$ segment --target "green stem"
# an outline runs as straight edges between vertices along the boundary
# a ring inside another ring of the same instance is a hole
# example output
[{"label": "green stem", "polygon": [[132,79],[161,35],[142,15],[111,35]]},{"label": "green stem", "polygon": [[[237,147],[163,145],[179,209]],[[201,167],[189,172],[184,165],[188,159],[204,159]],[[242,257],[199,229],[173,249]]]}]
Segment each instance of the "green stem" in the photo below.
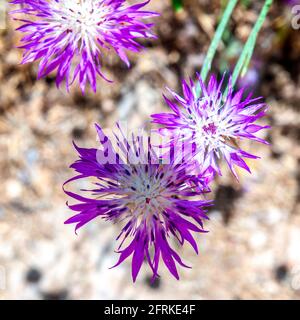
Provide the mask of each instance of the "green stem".
[{"label": "green stem", "polygon": [[252,30],[244,47],[240,57],[236,65],[232,75],[232,86],[234,86],[240,74],[244,75],[246,72],[250,62],[254,50],[257,37],[260,30],[265,20],[269,10],[272,4],[273,0],[266,0],[264,5],[256,22],[253,29]]},{"label": "green stem", "polygon": [[[211,68],[213,58],[214,58],[217,49],[227,25],[231,15],[236,5],[238,0],[229,0],[226,8],[224,12],[213,39],[206,55],[201,72],[201,77],[203,81],[204,83]],[[196,91],[196,95],[199,97],[201,93],[201,88],[199,83],[197,83]]]}]

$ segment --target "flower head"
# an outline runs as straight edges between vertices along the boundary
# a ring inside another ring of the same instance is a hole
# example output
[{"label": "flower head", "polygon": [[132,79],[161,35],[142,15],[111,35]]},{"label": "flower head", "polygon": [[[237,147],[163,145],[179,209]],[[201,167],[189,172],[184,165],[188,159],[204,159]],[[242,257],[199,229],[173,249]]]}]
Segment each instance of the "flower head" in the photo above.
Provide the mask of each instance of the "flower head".
[{"label": "flower head", "polygon": [[299,4],[299,1],[297,0],[284,0],[283,2],[288,5],[291,6],[293,6]]},{"label": "flower head", "polygon": [[95,189],[90,190],[90,196],[86,197],[66,190],[65,193],[80,203],[68,206],[77,213],[66,222],[67,224],[76,223],[76,230],[95,218],[99,217],[108,221],[124,223],[123,227],[117,239],[121,241],[118,251],[120,256],[116,266],[132,255],[132,277],[135,281],[144,260],[147,261],[153,273],[153,278],[157,277],[160,257],[175,278],[179,278],[176,266],[176,262],[182,266],[187,267],[169,243],[171,236],[182,246],[186,240],[198,252],[197,244],[193,237],[192,232],[204,232],[202,220],[207,218],[202,207],[207,206],[211,203],[199,198],[200,192],[192,191],[188,183],[189,177],[184,165],[162,164],[148,139],[146,144],[142,135],[135,136],[129,141],[120,129],[122,139],[115,135],[119,151],[117,152],[112,145],[111,141],[104,133],[100,127],[96,126],[102,148],[101,150],[80,148],[75,146],[81,158],[71,166],[79,174],[67,182],[92,177],[97,180]]},{"label": "flower head", "polygon": [[258,157],[244,151],[238,146],[238,142],[243,139],[248,139],[267,144],[267,142],[254,134],[259,131],[269,127],[255,124],[256,120],[264,116],[267,109],[266,105],[260,101],[260,98],[251,99],[251,94],[244,98],[244,87],[234,94],[230,81],[228,87],[228,92],[225,96],[221,90],[224,80],[224,75],[220,84],[212,75],[206,87],[198,75],[202,94],[197,98],[195,84],[190,80],[190,85],[185,81],[183,81],[183,97],[168,89],[175,100],[172,101],[165,97],[166,102],[174,113],[162,113],[152,115],[153,122],[165,126],[159,129],[160,133],[169,137],[169,145],[173,146],[180,142],[190,152],[184,155],[188,154],[189,160],[193,162],[204,171],[212,171],[222,174],[218,164],[218,160],[223,157],[232,171],[237,177],[234,167],[236,165],[250,172],[250,170],[243,158],[257,159]]},{"label": "flower head", "polygon": [[18,30],[25,34],[21,41],[24,54],[22,63],[27,63],[39,60],[38,78],[44,77],[54,70],[57,70],[56,82],[58,87],[65,78],[67,90],[77,78],[83,93],[88,82],[95,92],[98,74],[107,80],[101,71],[103,51],[113,48],[122,60],[129,66],[129,61],[126,55],[126,50],[137,52],[143,47],[134,39],[139,38],[150,38],[154,37],[150,30],[152,24],[142,22],[142,19],[153,17],[157,13],[139,10],[150,1],[124,7],[125,0],[12,0],[11,4],[21,4],[20,9],[12,12],[14,16],[18,14],[25,15],[26,19],[16,19],[24,23]]}]

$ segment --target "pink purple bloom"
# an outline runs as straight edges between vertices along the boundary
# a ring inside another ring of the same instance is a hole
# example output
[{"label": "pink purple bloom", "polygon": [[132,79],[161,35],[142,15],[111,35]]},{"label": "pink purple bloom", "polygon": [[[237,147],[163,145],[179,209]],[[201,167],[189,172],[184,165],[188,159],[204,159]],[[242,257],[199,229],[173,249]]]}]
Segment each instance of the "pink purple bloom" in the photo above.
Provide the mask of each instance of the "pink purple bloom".
[{"label": "pink purple bloom", "polygon": [[168,88],[174,99],[172,101],[165,97],[166,102],[173,112],[156,114],[152,115],[153,122],[164,126],[158,130],[161,134],[169,138],[168,145],[175,146],[179,143],[184,145],[186,152],[185,159],[194,163],[204,171],[214,171],[215,173],[222,174],[218,165],[219,159],[224,158],[234,175],[237,177],[234,167],[236,165],[250,172],[250,169],[244,160],[245,158],[256,159],[258,157],[243,150],[239,147],[239,140],[248,139],[267,144],[267,142],[255,134],[268,126],[257,125],[256,121],[264,116],[268,106],[261,102],[261,98],[252,98],[250,94],[244,99],[244,88],[234,93],[229,79],[228,92],[225,96],[221,91],[224,83],[224,76],[219,84],[213,75],[206,86],[198,75],[201,88],[201,96],[197,98],[195,85],[191,80],[189,85],[185,80],[182,84],[183,88],[183,98]]},{"label": "pink purple bloom", "polygon": [[299,4],[299,0],[284,0],[284,1],[287,5],[292,6]]},{"label": "pink purple bloom", "polygon": [[186,240],[198,252],[197,244],[192,233],[204,232],[203,219],[207,219],[203,207],[210,205],[210,201],[198,199],[201,192],[196,192],[190,189],[191,182],[187,183],[190,178],[185,166],[181,164],[162,164],[149,140],[140,135],[127,139],[120,128],[120,139],[116,133],[115,136],[118,148],[112,146],[112,142],[100,127],[96,126],[102,149],[86,149],[75,146],[80,158],[71,167],[78,173],[75,177],[66,182],[66,184],[75,180],[93,178],[97,181],[91,190],[82,190],[89,195],[85,196],[65,190],[66,194],[77,201],[68,207],[77,213],[68,220],[65,224],[76,224],[76,230],[98,217],[112,222],[118,222],[124,225],[117,239],[121,241],[118,250],[120,256],[116,266],[132,255],[132,277],[135,282],[144,260],[148,262],[153,274],[153,279],[158,276],[159,263],[161,259],[174,277],[179,279],[176,264],[187,267],[182,261],[179,255],[170,245],[170,241],[176,240],[182,246]]},{"label": "pink purple bloom", "polygon": [[22,63],[29,63],[39,60],[38,78],[44,77],[53,71],[57,70],[56,83],[58,87],[64,79],[68,90],[76,79],[80,84],[83,93],[88,83],[95,92],[97,85],[97,74],[107,80],[101,71],[103,62],[103,55],[113,48],[120,58],[129,66],[129,61],[125,51],[139,52],[142,47],[135,39],[140,38],[153,38],[151,31],[152,24],[143,22],[144,18],[156,17],[157,13],[141,10],[149,1],[125,7],[125,0],[14,0],[10,3],[21,5],[19,9],[12,12],[13,16],[22,15],[15,19],[22,22],[22,26],[17,29],[24,34],[20,48],[24,49],[24,53]]}]

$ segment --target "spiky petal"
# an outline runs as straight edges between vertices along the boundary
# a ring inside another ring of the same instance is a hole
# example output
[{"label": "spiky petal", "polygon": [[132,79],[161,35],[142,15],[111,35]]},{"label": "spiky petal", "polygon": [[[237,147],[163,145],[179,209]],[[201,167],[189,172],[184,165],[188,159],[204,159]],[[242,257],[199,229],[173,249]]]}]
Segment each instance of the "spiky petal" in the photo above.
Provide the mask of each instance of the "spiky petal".
[{"label": "spiky petal", "polygon": [[[100,150],[75,147],[80,157],[71,167],[79,174],[65,183],[80,179],[95,178],[97,181],[92,191],[84,190],[90,196],[84,196],[65,190],[66,194],[78,202],[68,207],[77,213],[65,222],[69,224],[76,223],[76,230],[97,217],[113,222],[120,222],[124,225],[117,239],[121,242],[118,251],[120,256],[116,266],[132,255],[132,277],[135,281],[145,258],[147,260],[153,274],[153,279],[158,276],[159,262],[161,258],[173,276],[179,279],[176,264],[187,267],[182,261],[179,255],[170,245],[170,237],[178,241],[181,246],[186,240],[198,252],[197,244],[192,233],[204,232],[202,220],[207,218],[203,207],[210,205],[210,201],[199,199],[201,191],[196,192],[191,190],[192,181],[184,165],[162,164],[148,138],[146,142],[142,135],[133,136],[131,140],[127,139],[120,129],[121,138],[116,134],[118,148],[117,152],[113,147],[111,141],[104,133],[100,127],[96,126],[101,146]],[[124,247],[126,240],[130,243]]]},{"label": "spiky petal", "polygon": [[261,130],[270,126],[261,126],[255,122],[265,115],[267,108],[266,104],[261,102],[261,98],[252,98],[251,94],[244,98],[245,89],[243,88],[234,94],[230,79],[228,85],[229,91],[225,96],[221,90],[224,83],[224,76],[219,84],[213,75],[206,86],[198,75],[201,88],[201,97],[197,98],[195,85],[190,79],[190,85],[184,80],[182,84],[183,90],[183,98],[173,91],[168,89],[173,97],[172,101],[165,96],[166,102],[173,112],[156,114],[152,115],[153,122],[163,126],[158,131],[169,139],[168,146],[175,148],[179,142],[183,145],[186,151],[185,160],[191,161],[203,171],[212,170],[216,173],[221,174],[218,161],[221,159],[225,159],[233,174],[237,177],[234,167],[236,165],[250,172],[250,170],[243,158],[257,159],[258,157],[243,150],[239,147],[239,142],[244,139],[248,139],[262,143],[269,144],[255,134]]},{"label": "spiky petal", "polygon": [[65,78],[67,91],[76,79],[79,83],[83,93],[88,83],[95,92],[97,85],[97,74],[107,80],[101,71],[103,62],[103,53],[112,48],[129,67],[130,64],[126,54],[126,50],[137,52],[143,47],[135,39],[140,38],[153,38],[151,31],[152,24],[144,23],[142,19],[154,17],[157,13],[141,10],[149,1],[125,7],[125,0],[12,0],[11,4],[20,5],[20,9],[12,11],[12,15],[23,24],[17,29],[24,34],[20,48],[24,49],[23,63],[30,63],[39,59],[38,78],[44,77],[53,71],[57,70],[56,81],[58,87]]}]

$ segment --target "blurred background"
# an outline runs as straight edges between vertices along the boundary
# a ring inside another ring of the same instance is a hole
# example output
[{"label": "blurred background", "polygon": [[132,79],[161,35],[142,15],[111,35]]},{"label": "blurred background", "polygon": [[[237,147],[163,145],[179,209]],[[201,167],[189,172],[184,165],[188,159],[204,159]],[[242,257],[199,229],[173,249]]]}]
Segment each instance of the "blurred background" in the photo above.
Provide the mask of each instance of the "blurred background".
[{"label": "blurred background", "polygon": [[[62,183],[74,174],[68,167],[77,158],[72,146],[72,140],[85,147],[97,147],[94,122],[110,129],[117,120],[127,120],[130,127],[135,128],[145,124],[151,113],[167,110],[161,95],[167,85],[181,93],[180,80],[198,72],[227,1],[217,0],[183,0],[183,8],[177,11],[173,9],[171,0],[152,0],[148,8],[161,13],[161,17],[155,19],[157,40],[143,43],[148,47],[140,54],[129,54],[133,65],[129,70],[113,55],[106,56],[105,74],[115,81],[112,85],[98,78],[98,90],[96,94],[88,91],[84,97],[76,86],[68,95],[64,89],[57,90],[52,76],[36,81],[37,64],[20,66],[21,51],[16,49],[20,35],[13,31],[18,24],[6,18],[0,28],[0,164],[1,186],[0,209],[0,299],[296,299],[300,298],[300,116],[300,22],[293,8],[300,1],[276,0],[260,34],[249,71],[239,85],[249,84],[257,95],[264,96],[270,108],[264,123],[273,126],[265,135],[271,147],[244,142],[244,149],[263,158],[251,164],[253,175],[240,172],[240,184],[227,172],[214,183],[211,198],[215,200],[215,205],[209,212],[210,220],[205,224],[210,233],[197,237],[200,249],[198,256],[187,246],[179,252],[193,269],[180,269],[181,281],[175,281],[161,264],[161,278],[150,285],[150,272],[145,265],[135,285],[131,282],[129,260],[118,268],[109,270],[119,256],[114,252],[119,225],[113,226],[99,219],[90,223],[75,236],[73,226],[64,226],[64,222],[71,214],[65,203],[67,198],[62,191]],[[232,70],[262,6],[262,1],[241,0],[235,10],[214,62],[213,71],[219,75],[225,70]]]}]

